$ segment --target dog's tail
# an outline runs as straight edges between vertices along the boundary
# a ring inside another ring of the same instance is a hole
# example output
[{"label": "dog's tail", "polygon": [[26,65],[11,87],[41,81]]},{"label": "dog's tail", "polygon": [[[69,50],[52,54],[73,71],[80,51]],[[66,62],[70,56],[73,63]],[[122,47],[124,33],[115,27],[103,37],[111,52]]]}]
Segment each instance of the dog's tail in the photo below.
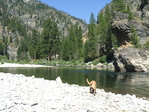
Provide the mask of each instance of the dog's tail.
[{"label": "dog's tail", "polygon": [[88,79],[89,78],[86,78],[86,82],[90,85],[90,83]]}]

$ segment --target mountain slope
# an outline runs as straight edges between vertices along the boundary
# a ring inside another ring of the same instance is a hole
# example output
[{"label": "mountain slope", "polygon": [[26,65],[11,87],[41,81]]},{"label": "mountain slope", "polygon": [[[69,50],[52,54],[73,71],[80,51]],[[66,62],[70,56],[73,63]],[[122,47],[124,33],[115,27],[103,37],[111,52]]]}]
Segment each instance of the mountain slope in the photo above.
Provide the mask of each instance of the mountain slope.
[{"label": "mountain slope", "polygon": [[[125,5],[125,9],[121,9],[121,11],[118,11],[113,8],[114,7],[113,5],[116,0],[113,0],[109,5],[113,13],[113,17],[111,22],[112,24],[112,30],[113,32],[116,36],[118,40],[119,46],[120,46],[125,43],[123,42],[125,41],[129,42],[130,40],[130,38],[132,26],[136,29],[133,30],[135,30],[138,36],[137,37],[139,40],[139,44],[144,45],[148,40],[149,42],[149,21],[148,23],[149,15],[149,1],[147,0],[121,0],[119,1],[124,1]],[[98,14],[105,11],[105,7],[104,9]]]},{"label": "mountain slope", "polygon": [[3,44],[4,44],[4,55],[6,55],[8,51],[8,57],[11,58],[16,58],[17,56],[17,51],[20,44],[21,39],[25,38],[27,39],[32,32],[33,30],[37,30],[39,34],[39,36],[43,29],[43,23],[46,19],[50,17],[52,21],[56,22],[60,33],[62,37],[68,35],[68,30],[72,25],[76,25],[81,26],[81,27],[83,31],[83,35],[86,35],[87,31],[87,25],[80,19],[73,17],[66,13],[58,10],[45,4],[44,4],[37,0],[1,0],[0,3],[0,43]]},{"label": "mountain slope", "polygon": [[[114,0],[104,8],[99,12],[99,16],[103,13],[105,17],[106,15],[106,9],[108,5],[109,8],[112,16],[111,17],[109,28],[115,36],[113,37],[116,37],[116,44],[114,43],[117,47],[113,46],[111,47],[111,51],[108,56],[109,60],[113,62],[115,69],[115,71],[122,72],[148,72],[149,70],[149,59],[148,55],[149,55],[147,42],[148,44],[149,42],[149,0]],[[109,38],[112,38],[113,34],[112,36]]]}]

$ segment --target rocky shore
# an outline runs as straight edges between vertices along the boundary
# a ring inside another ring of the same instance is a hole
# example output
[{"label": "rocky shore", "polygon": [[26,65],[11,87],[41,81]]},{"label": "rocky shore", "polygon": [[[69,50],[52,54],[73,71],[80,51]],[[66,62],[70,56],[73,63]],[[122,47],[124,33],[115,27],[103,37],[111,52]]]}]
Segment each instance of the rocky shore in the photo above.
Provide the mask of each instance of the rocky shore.
[{"label": "rocky shore", "polygon": [[0,67],[48,67],[44,65],[40,65],[28,64],[24,64],[10,63],[3,63],[5,64],[0,64]]},{"label": "rocky shore", "polygon": [[81,87],[77,85],[70,85],[62,82],[59,76],[55,81],[51,81],[40,78],[35,78],[34,76],[30,77],[24,77],[26,76],[20,74],[0,73],[0,112],[149,112],[149,101],[141,98],[136,98],[135,94],[132,96],[128,94],[126,95],[116,94],[112,93],[108,93],[103,90],[97,89],[97,93],[94,97],[94,95],[89,93],[89,87]]}]

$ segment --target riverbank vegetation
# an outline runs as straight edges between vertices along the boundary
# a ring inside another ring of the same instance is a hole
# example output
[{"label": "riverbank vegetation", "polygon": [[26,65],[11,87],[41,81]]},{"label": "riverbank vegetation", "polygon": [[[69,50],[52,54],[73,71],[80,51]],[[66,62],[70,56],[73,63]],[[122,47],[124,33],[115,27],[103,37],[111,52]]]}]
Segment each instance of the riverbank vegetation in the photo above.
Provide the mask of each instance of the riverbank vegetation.
[{"label": "riverbank vegetation", "polygon": [[40,65],[55,66],[71,66],[75,67],[76,66],[81,67],[96,66],[96,68],[98,64],[101,63],[100,65],[107,66],[108,64],[106,62],[106,58],[105,56],[92,61],[87,63],[84,63],[84,59],[83,58],[78,60],[71,60],[67,61],[60,59],[62,60],[58,59],[57,60],[53,58],[52,57],[51,61],[49,61],[46,59],[28,60],[30,59],[26,60],[21,60],[17,61],[16,59],[16,61],[7,59],[7,57],[1,56],[0,57],[0,64],[8,63],[12,63],[25,64],[31,64]]}]

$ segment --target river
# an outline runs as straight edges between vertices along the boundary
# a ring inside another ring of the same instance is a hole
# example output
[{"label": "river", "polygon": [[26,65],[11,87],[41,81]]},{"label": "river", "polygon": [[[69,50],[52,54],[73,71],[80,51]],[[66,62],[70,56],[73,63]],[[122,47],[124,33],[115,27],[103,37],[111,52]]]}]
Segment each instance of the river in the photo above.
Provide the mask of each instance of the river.
[{"label": "river", "polygon": [[66,83],[73,84],[77,84],[81,86],[88,86],[86,82],[86,78],[88,78],[90,82],[90,80],[94,80],[97,82],[97,86],[99,89],[103,89],[107,92],[111,92],[119,94],[124,94],[122,95],[128,94],[132,95],[134,94],[139,97],[145,97],[149,98],[149,73],[125,73],[114,72],[105,70],[100,70],[75,67],[38,67],[32,68],[34,67],[29,68],[25,67],[6,67],[8,68],[3,67],[5,68],[0,68],[0,72],[10,73],[17,74],[23,74],[27,76],[31,76],[33,75],[38,78],[44,78],[50,80],[54,80],[59,76],[60,76],[63,82]]}]

